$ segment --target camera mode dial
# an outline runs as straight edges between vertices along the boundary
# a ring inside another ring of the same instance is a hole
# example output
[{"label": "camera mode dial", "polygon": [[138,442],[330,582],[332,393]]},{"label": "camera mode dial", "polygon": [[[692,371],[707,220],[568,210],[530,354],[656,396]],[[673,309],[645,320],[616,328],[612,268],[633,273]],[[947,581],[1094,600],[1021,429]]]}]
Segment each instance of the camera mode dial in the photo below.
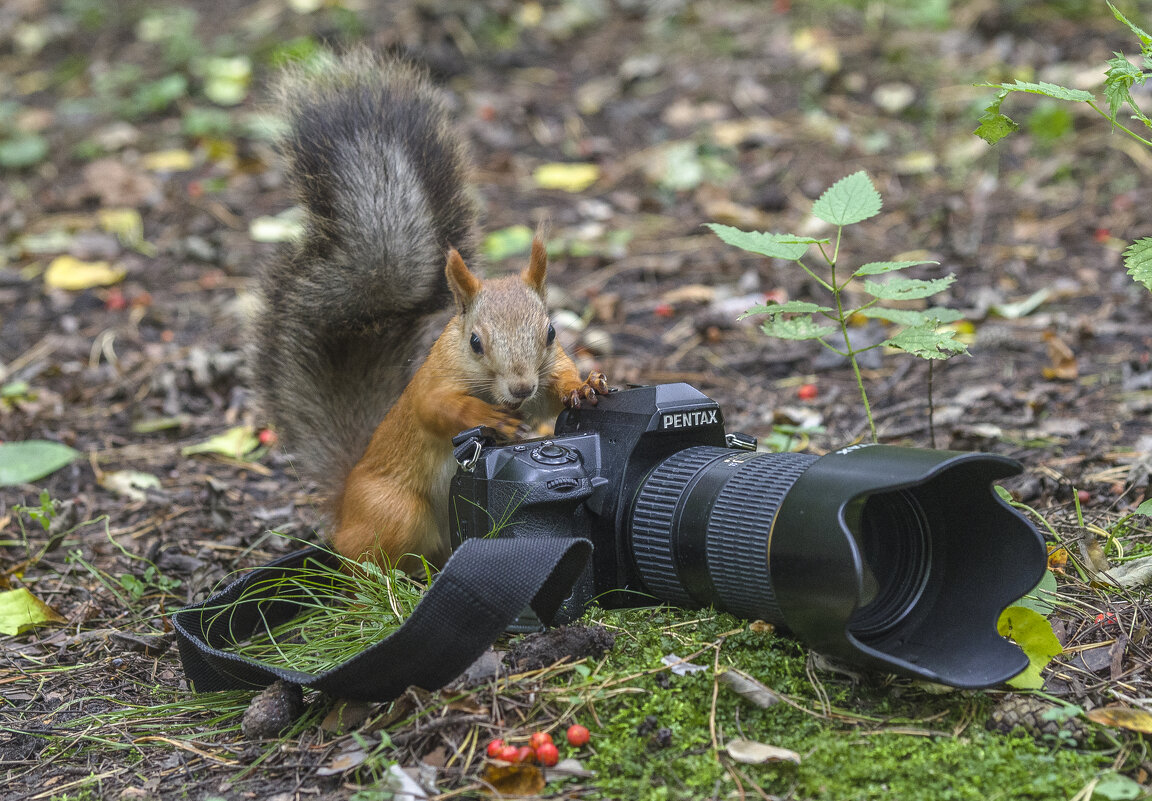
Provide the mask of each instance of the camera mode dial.
[{"label": "camera mode dial", "polygon": [[576,452],[572,449],[548,440],[531,451],[531,458],[538,463],[550,465],[560,465],[576,461],[578,457]]}]

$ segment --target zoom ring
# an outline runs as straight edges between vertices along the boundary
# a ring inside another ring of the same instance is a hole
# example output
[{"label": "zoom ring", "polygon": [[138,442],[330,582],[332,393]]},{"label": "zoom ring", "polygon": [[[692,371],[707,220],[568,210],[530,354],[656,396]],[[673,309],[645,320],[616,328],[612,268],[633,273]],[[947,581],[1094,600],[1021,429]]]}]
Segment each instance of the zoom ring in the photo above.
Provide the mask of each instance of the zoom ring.
[{"label": "zoom ring", "polygon": [[677,509],[682,505],[684,493],[692,479],[710,462],[731,451],[720,448],[702,446],[679,451],[660,464],[646,479],[637,495],[632,518],[631,541],[634,558],[646,588],[661,601],[688,608],[700,606],[683,587],[674,565],[671,538],[671,530]]}]

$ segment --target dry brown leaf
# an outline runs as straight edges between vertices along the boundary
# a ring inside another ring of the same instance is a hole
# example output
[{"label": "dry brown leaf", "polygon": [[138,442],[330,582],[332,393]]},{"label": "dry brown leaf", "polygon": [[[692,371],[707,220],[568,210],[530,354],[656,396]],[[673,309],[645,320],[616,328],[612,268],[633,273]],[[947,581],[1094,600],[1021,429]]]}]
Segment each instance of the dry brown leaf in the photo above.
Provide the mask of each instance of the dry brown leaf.
[{"label": "dry brown leaf", "polygon": [[482,780],[490,786],[489,794],[497,793],[501,795],[522,796],[538,795],[545,785],[545,779],[543,773],[537,766],[524,764],[511,764],[507,765],[487,764],[482,773]]},{"label": "dry brown leaf", "polygon": [[1063,380],[1075,380],[1078,376],[1078,366],[1075,354],[1070,347],[1053,332],[1049,331],[1044,334],[1048,349],[1048,354],[1051,364],[1041,369],[1045,378]]},{"label": "dry brown leaf", "polygon": [[1152,734],[1152,713],[1143,710],[1117,706],[1110,706],[1093,709],[1087,712],[1087,717],[1094,722],[1104,725],[1145,733]]}]

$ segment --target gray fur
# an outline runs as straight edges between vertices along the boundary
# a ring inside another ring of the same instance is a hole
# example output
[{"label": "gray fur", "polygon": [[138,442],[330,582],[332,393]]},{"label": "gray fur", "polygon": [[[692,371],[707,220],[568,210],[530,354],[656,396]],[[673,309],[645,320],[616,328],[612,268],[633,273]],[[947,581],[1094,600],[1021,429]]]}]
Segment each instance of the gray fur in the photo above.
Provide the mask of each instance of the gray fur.
[{"label": "gray fur", "polygon": [[250,329],[248,361],[262,412],[274,423],[300,474],[318,481],[328,492],[336,490],[361,456],[374,428],[395,402],[446,321],[451,300],[443,270],[449,246],[471,259],[476,239],[477,209],[468,186],[468,158],[465,146],[451,124],[444,99],[422,71],[399,61],[383,61],[362,51],[328,60],[318,69],[299,70],[286,76],[279,94],[288,129],[281,142],[288,178],[307,214],[303,240],[285,249],[259,273],[259,306]]}]

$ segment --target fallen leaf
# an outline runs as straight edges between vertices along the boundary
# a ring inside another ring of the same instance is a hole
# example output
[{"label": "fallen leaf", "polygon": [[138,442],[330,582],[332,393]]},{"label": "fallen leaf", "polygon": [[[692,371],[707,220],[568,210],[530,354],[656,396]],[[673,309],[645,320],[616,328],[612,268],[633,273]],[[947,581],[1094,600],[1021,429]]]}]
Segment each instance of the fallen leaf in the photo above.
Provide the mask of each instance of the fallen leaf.
[{"label": "fallen leaf", "polygon": [[182,448],[181,455],[186,456],[204,453],[217,454],[236,459],[241,459],[256,449],[260,444],[254,428],[250,426],[236,426],[221,434],[212,437],[202,442]]},{"label": "fallen leaf", "polygon": [[524,224],[518,224],[491,232],[484,238],[481,249],[487,259],[491,261],[497,261],[528,252],[534,236],[533,230]]},{"label": "fallen leaf", "polygon": [[1048,355],[1051,364],[1042,368],[1042,373],[1046,379],[1075,380],[1078,376],[1078,368],[1076,356],[1070,347],[1051,331],[1047,331],[1043,335],[1048,347]]},{"label": "fallen leaf", "polygon": [[303,233],[303,224],[295,213],[272,216],[261,216],[253,219],[249,226],[249,237],[255,242],[271,243],[290,242],[300,237]]},{"label": "fallen leaf", "polygon": [[52,260],[44,275],[45,284],[52,288],[74,291],[115,284],[122,280],[126,274],[123,269],[113,267],[106,261],[87,262],[68,255],[61,255]]},{"label": "fallen leaf", "polygon": [[154,475],[134,470],[122,470],[104,473],[99,477],[99,483],[102,487],[125,497],[133,501],[145,501],[147,496],[144,490],[149,489],[161,489],[160,479]]},{"label": "fallen leaf", "polygon": [[482,772],[482,780],[490,787],[489,792],[500,795],[523,796],[537,795],[545,786],[545,779],[543,773],[537,766],[528,764],[517,764],[499,765],[489,762]]},{"label": "fallen leaf", "polygon": [[1106,577],[1111,578],[1118,587],[1131,590],[1146,586],[1152,582],[1152,557],[1143,557],[1105,569]]},{"label": "fallen leaf", "polygon": [[30,483],[46,476],[65,466],[80,457],[81,453],[63,444],[45,440],[28,440],[19,442],[0,443],[0,486],[11,486]]},{"label": "fallen leaf", "polygon": [[1009,606],[1000,616],[997,627],[998,633],[1002,636],[1011,638],[1023,651],[1029,660],[1029,665],[1019,674],[1007,682],[1010,686],[1020,689],[1040,689],[1044,683],[1041,673],[1054,656],[1061,654],[1063,649],[1046,618],[1034,610],[1019,606]]},{"label": "fallen leaf", "polygon": [[325,776],[342,774],[359,766],[368,758],[367,752],[357,744],[337,754],[325,765],[316,770],[316,775]]},{"label": "fallen leaf", "polygon": [[743,698],[762,708],[768,708],[780,702],[780,696],[761,682],[741,671],[729,668],[720,674],[719,679]]},{"label": "fallen leaf", "polygon": [[65,623],[66,621],[59,613],[32,594],[26,587],[0,592],[0,634],[14,636],[40,625],[55,623]]},{"label": "fallen leaf", "polygon": [[114,234],[123,245],[146,255],[152,255],[156,249],[144,240],[142,219],[140,214],[136,209],[128,208],[101,209],[97,214],[101,228],[107,233]]},{"label": "fallen leaf", "polygon": [[1107,706],[1093,709],[1086,713],[1087,717],[1094,722],[1104,725],[1152,735],[1152,713],[1141,709],[1116,706]]},{"label": "fallen leaf", "polygon": [[600,171],[598,165],[585,163],[549,163],[538,166],[533,173],[533,178],[538,187],[545,189],[556,189],[573,193],[580,192],[592,185],[600,177]]},{"label": "fallen leaf", "polygon": [[734,739],[725,746],[725,750],[733,760],[746,764],[762,764],[770,762],[789,762],[800,765],[801,759],[799,754],[791,750],[754,741],[742,739]]},{"label": "fallen leaf", "polygon": [[703,671],[709,669],[705,666],[699,665],[688,662],[677,655],[673,654],[664,655],[661,660],[664,665],[669,666],[673,674],[683,676],[691,673]]},{"label": "fallen leaf", "polygon": [[190,170],[194,165],[194,158],[192,153],[183,149],[169,149],[146,154],[142,157],[141,162],[145,169],[154,172],[177,172]]}]

